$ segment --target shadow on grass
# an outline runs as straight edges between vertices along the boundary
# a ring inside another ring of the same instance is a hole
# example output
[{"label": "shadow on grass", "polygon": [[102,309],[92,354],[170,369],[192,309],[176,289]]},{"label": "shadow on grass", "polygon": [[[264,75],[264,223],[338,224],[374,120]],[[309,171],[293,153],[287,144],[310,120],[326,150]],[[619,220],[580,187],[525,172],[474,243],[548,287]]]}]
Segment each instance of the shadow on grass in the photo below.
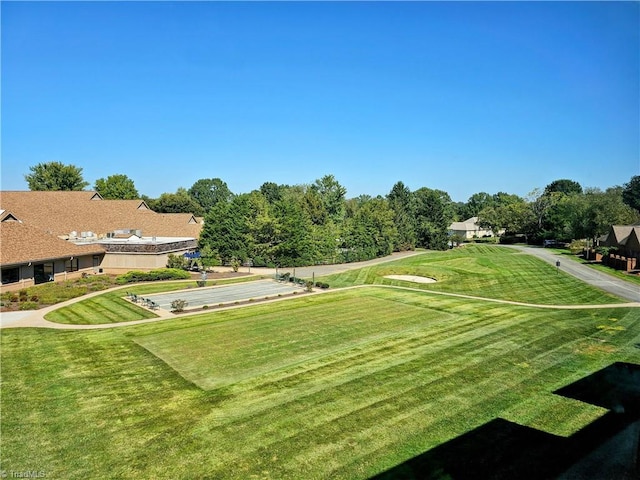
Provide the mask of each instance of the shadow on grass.
[{"label": "shadow on grass", "polygon": [[628,480],[640,478],[640,438],[640,365],[616,363],[553,393],[610,409],[608,413],[568,438],[558,436],[498,418],[467,433],[413,458],[374,477],[376,479],[542,479],[611,479]]}]

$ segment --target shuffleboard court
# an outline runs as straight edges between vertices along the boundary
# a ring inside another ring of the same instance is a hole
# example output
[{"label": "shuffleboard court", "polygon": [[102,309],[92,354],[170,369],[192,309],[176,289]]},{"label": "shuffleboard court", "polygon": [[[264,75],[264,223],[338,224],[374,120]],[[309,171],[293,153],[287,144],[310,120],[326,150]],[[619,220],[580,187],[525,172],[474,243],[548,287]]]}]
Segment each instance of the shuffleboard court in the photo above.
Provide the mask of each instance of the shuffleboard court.
[{"label": "shuffleboard court", "polygon": [[145,297],[157,303],[161,309],[171,310],[171,304],[174,300],[181,299],[188,302],[187,308],[194,308],[206,305],[213,306],[231,303],[238,301],[244,301],[252,299],[261,300],[267,297],[273,297],[279,295],[291,294],[296,291],[303,291],[305,287],[289,283],[276,282],[275,280],[259,280],[259,281],[237,284],[202,288],[178,291],[162,294],[145,295]]}]

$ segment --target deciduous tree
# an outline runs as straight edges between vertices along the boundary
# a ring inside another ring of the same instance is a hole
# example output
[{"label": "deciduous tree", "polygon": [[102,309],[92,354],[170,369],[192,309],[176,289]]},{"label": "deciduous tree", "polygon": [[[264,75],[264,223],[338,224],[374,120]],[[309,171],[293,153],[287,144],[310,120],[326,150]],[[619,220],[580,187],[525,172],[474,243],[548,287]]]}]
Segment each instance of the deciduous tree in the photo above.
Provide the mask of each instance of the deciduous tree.
[{"label": "deciduous tree", "polygon": [[211,178],[209,179],[200,179],[195,182],[188,191],[189,195],[198,203],[204,212],[206,212],[217,203],[222,201],[226,202],[230,201],[233,195],[225,182],[218,178]]},{"label": "deciduous tree", "polygon": [[134,183],[129,177],[123,174],[116,174],[103,178],[97,179],[94,186],[95,190],[105,199],[136,199],[140,197]]},{"label": "deciduous tree", "polygon": [[622,199],[625,204],[639,212],[640,212],[640,174],[632,177],[628,183],[624,184],[622,192]]},{"label": "deciduous tree", "polygon": [[66,165],[60,162],[50,162],[42,163],[29,167],[31,173],[24,176],[30,190],[35,191],[80,191],[90,184],[84,180],[82,174],[82,168],[71,165]]},{"label": "deciduous tree", "polygon": [[151,199],[147,200],[150,208],[159,213],[192,213],[197,216],[203,216],[205,212],[202,208],[188,192],[185,188],[180,188],[174,193],[164,193],[157,199]]}]

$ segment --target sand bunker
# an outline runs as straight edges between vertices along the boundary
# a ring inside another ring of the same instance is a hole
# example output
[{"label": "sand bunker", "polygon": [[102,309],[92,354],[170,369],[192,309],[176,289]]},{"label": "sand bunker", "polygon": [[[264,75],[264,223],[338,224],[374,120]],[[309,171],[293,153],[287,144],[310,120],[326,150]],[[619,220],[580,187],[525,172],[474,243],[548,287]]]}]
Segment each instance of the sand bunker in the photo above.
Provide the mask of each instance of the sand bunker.
[{"label": "sand bunker", "polygon": [[417,276],[409,275],[389,275],[384,277],[386,278],[400,280],[418,283],[435,283],[436,281],[435,279],[428,277]]}]

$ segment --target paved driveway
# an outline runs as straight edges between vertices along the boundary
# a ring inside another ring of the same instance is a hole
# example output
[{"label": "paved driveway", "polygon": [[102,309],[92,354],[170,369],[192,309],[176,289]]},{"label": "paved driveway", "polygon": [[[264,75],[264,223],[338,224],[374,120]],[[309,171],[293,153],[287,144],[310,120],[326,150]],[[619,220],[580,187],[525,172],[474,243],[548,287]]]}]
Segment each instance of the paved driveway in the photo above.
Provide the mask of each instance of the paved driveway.
[{"label": "paved driveway", "polygon": [[593,269],[587,266],[569,259],[564,260],[561,256],[553,253],[541,247],[517,246],[513,246],[528,254],[536,256],[555,266],[557,261],[560,261],[560,269],[591,285],[630,301],[636,302],[640,302],[640,288],[633,284]]}]

